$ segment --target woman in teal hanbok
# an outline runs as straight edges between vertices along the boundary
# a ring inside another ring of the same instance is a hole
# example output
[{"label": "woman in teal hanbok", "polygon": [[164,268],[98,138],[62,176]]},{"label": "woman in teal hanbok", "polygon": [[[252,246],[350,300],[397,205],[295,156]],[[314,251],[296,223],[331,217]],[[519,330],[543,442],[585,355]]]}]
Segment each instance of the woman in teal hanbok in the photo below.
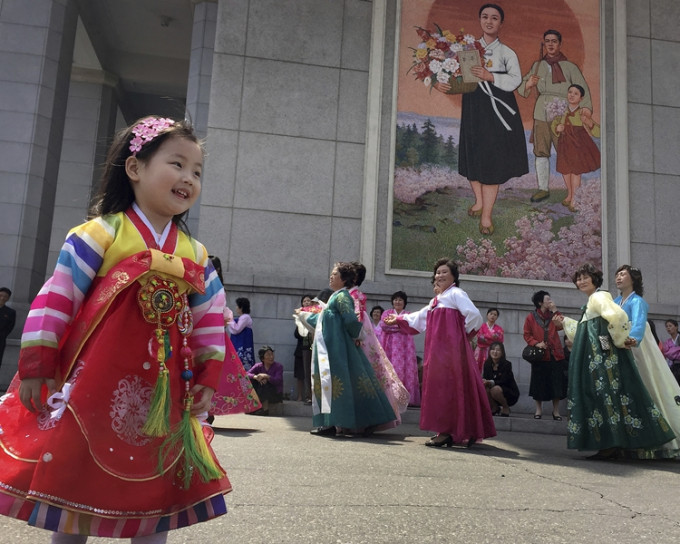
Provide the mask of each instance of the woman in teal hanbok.
[{"label": "woman in teal hanbok", "polygon": [[602,272],[587,264],[578,269],[572,279],[578,289],[589,297],[580,322],[567,318],[563,319],[564,330],[573,343],[570,359],[568,405],[570,416],[568,427],[568,448],[582,450],[599,450],[591,459],[608,459],[620,457],[621,450],[658,448],[675,437],[667,422],[652,400],[641,378],[630,351],[626,346],[630,331],[630,322],[624,310],[615,303],[608,292],[598,290],[602,283]]},{"label": "woman in teal hanbok", "polygon": [[313,423],[315,427],[311,434],[334,435],[337,431],[346,433],[369,432],[376,426],[395,420],[396,416],[358,340],[362,327],[355,313],[354,301],[347,288],[354,284],[354,269],[351,264],[339,262],[335,265],[330,276],[329,286],[334,291],[323,311],[317,314],[298,313],[315,330],[312,363]]}]

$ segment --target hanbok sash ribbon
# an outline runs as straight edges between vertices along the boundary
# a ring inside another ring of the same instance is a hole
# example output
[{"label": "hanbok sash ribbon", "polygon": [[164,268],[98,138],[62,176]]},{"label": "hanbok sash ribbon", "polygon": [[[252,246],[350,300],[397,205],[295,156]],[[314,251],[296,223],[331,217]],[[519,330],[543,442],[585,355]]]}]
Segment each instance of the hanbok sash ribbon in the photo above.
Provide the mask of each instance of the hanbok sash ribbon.
[{"label": "hanbok sash ribbon", "polygon": [[50,419],[58,420],[61,418],[66,408],[70,398],[70,394],[72,386],[71,382],[66,382],[60,391],[53,394],[45,401],[52,411],[50,415]]},{"label": "hanbok sash ribbon", "polygon": [[[315,346],[319,370],[321,403],[320,413],[331,413],[332,385],[332,379],[327,348],[323,334],[323,321],[324,313],[319,316],[315,332]],[[314,415],[319,414],[318,402],[313,402]],[[313,393],[317,389],[312,386]]]},{"label": "hanbok sash ribbon", "polygon": [[515,115],[517,112],[505,102],[494,95],[491,90],[490,85],[488,81],[480,81],[479,86],[483,92],[489,96],[491,100],[492,107],[498,118],[504,126],[506,130],[511,131],[512,129],[502,116],[498,109],[497,103],[500,103],[511,115]]}]

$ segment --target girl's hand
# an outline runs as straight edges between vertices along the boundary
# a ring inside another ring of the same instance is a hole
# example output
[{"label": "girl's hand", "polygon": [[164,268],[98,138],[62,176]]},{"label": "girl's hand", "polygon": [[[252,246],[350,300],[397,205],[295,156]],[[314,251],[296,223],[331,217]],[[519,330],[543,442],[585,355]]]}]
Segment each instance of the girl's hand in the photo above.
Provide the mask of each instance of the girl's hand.
[{"label": "girl's hand", "polygon": [[191,415],[197,415],[203,412],[208,412],[211,406],[211,401],[214,394],[215,390],[204,385],[196,384],[191,388],[190,392],[194,397],[194,402],[191,408]]},{"label": "girl's hand", "polygon": [[558,133],[562,133],[565,129],[565,125],[562,123],[561,123],[556,126],[555,131]]},{"label": "girl's hand", "polygon": [[30,411],[34,413],[38,412],[44,409],[45,407],[41,401],[41,395],[42,385],[46,383],[48,390],[48,397],[56,392],[56,383],[54,379],[44,378],[29,378],[21,380],[19,391],[19,397],[23,405]]}]

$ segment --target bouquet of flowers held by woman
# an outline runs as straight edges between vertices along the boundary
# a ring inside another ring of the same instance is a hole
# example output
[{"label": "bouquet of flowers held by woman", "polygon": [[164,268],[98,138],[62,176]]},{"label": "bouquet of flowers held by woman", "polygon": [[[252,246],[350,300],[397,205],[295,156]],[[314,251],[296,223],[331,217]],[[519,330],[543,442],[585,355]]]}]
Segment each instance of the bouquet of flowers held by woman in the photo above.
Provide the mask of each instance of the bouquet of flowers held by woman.
[{"label": "bouquet of flowers held by woman", "polygon": [[484,58],[484,49],[472,34],[464,34],[461,28],[460,34],[454,34],[447,30],[443,30],[435,24],[437,32],[432,32],[417,26],[416,31],[421,40],[416,48],[410,48],[413,52],[413,63],[409,71],[413,70],[416,79],[421,81],[430,89],[436,82],[451,84],[451,94],[457,94],[475,91],[477,83],[463,81],[462,68],[458,52],[478,50],[480,58]]}]

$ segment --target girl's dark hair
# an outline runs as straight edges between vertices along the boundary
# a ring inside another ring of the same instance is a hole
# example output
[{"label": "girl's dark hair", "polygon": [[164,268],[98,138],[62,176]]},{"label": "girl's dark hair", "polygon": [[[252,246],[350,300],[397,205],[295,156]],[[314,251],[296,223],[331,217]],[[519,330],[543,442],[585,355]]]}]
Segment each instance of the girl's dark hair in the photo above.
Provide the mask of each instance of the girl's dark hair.
[{"label": "girl's dark hair", "polygon": [[220,281],[220,283],[224,284],[224,281],[222,273],[222,267],[220,258],[213,255],[208,256],[212,263],[216,271]]},{"label": "girl's dark hair", "polygon": [[506,360],[506,353],[504,345],[502,342],[494,342],[489,346],[489,350],[487,358],[485,362],[491,362],[492,360],[490,353],[492,349],[496,346],[500,347],[502,352],[501,361]]},{"label": "girl's dark hair", "polygon": [[500,312],[498,309],[498,308],[493,307],[488,309],[486,314],[487,316],[492,312],[496,312],[498,317],[499,315],[500,317]]},{"label": "girl's dark hair", "polygon": [[351,263],[354,268],[355,272],[355,276],[354,285],[358,287],[362,284],[365,278],[366,274],[366,267],[360,262],[355,261]]},{"label": "girl's dark hair", "polygon": [[373,311],[375,311],[377,309],[381,311],[381,313],[384,312],[384,308],[382,306],[378,305],[372,307],[369,313],[370,316],[372,316]]},{"label": "girl's dark hair", "polygon": [[[100,188],[89,213],[90,218],[126,211],[131,206],[135,199],[131,183],[126,172],[126,159],[133,154],[130,150],[130,141],[135,137],[132,131],[139,123],[151,117],[156,119],[161,117],[153,115],[144,117],[136,121],[126,128],[117,133],[107,155],[103,173],[100,182]],[[197,144],[203,149],[202,145],[191,124],[188,120],[176,121],[174,125],[164,130],[152,140],[144,144],[140,150],[136,152],[136,157],[143,162],[148,162],[167,139],[174,137],[184,138]],[[189,210],[173,217],[173,221],[183,232],[190,234],[185,220]]]},{"label": "girl's dark hair", "polygon": [[350,288],[356,285],[356,269],[354,263],[348,262],[337,262],[334,266],[337,270],[343,283],[346,288]]},{"label": "girl's dark hair", "polygon": [[628,264],[624,264],[616,270],[616,274],[624,270],[628,272],[632,280],[633,288],[634,292],[639,296],[643,296],[643,283],[641,271],[637,268],[632,267]]},{"label": "girl's dark hair", "polygon": [[237,307],[241,309],[242,313],[246,314],[250,314],[250,302],[248,298],[242,297],[240,297],[235,300]]},{"label": "girl's dark hair", "polygon": [[310,294],[304,294],[301,296],[300,303],[302,305],[305,298],[309,298],[311,300],[315,299],[314,298],[314,296]]},{"label": "girl's dark hair", "polygon": [[479,10],[478,17],[481,17],[482,11],[487,8],[491,8],[496,9],[499,13],[501,18],[501,22],[504,22],[504,11],[499,5],[491,3],[487,3],[483,5],[482,5],[480,9]]},{"label": "girl's dark hair", "polygon": [[537,310],[541,305],[546,295],[550,296],[549,292],[542,290],[535,292],[532,296],[532,302]]},{"label": "girl's dark hair", "polygon": [[667,319],[665,322],[665,324],[670,323],[674,325],[676,327],[678,327],[678,321],[677,321],[674,319]]},{"label": "girl's dark hair", "polygon": [[579,277],[584,276],[588,276],[592,279],[593,285],[597,288],[601,287],[603,280],[603,273],[593,265],[589,263],[585,263],[576,270],[572,277],[572,281],[575,285]]},{"label": "girl's dark hair", "polygon": [[581,85],[575,84],[571,84],[568,89],[572,88],[572,87],[577,89],[582,97],[586,96],[585,95],[585,90]]},{"label": "girl's dark hair", "polygon": [[391,302],[393,303],[396,298],[400,298],[403,299],[404,303],[404,307],[406,307],[408,300],[408,298],[405,292],[400,290],[396,292],[391,295]]},{"label": "girl's dark hair", "polygon": [[454,285],[459,288],[459,273],[457,264],[453,260],[449,258],[442,258],[435,262],[432,279],[431,282],[434,283],[437,269],[445,264],[449,268],[454,278]]}]

